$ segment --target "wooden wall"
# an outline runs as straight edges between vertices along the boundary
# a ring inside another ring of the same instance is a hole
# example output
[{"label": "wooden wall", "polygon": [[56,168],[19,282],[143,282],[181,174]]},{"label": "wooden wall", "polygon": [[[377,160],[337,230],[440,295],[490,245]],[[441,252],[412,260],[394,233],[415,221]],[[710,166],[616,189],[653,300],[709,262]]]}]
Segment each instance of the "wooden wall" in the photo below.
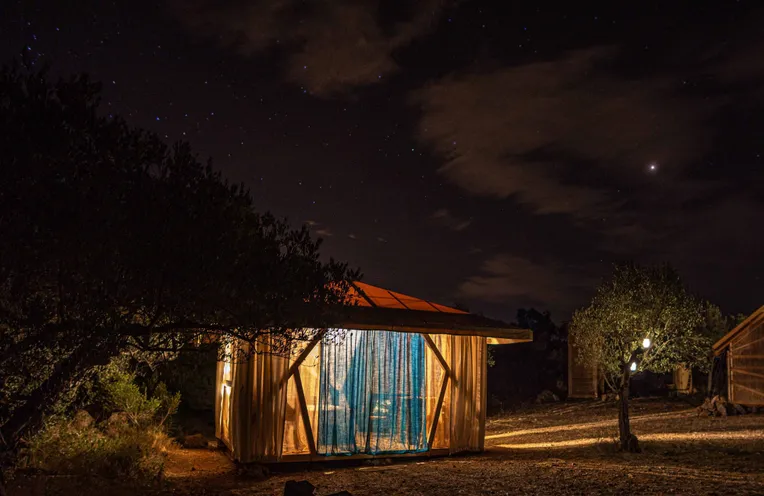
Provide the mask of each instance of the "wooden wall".
[{"label": "wooden wall", "polygon": [[578,357],[578,349],[573,341],[573,337],[569,335],[568,342],[568,398],[585,398],[590,399],[599,397],[599,375],[596,367],[591,366],[587,366],[579,362]]},{"label": "wooden wall", "polygon": [[731,402],[744,405],[759,406],[764,406],[764,319],[760,319],[741,332],[730,341],[728,355],[728,387]]}]

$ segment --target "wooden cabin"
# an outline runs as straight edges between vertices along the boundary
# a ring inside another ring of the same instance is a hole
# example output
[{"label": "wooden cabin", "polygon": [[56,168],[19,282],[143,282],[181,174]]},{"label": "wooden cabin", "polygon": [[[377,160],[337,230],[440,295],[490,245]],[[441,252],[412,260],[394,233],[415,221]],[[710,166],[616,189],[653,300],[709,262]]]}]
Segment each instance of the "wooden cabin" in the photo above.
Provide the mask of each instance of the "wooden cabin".
[{"label": "wooden cabin", "polygon": [[[582,363],[579,357],[580,349],[569,334],[568,341],[568,399],[593,399],[600,398],[605,391],[604,379],[599,367]],[[691,370],[681,365],[677,365],[672,372],[668,387],[669,393],[680,394],[691,394],[694,390]]]},{"label": "wooden cabin", "polygon": [[568,334],[568,399],[595,399],[599,397],[603,391],[602,380],[598,367],[582,363],[579,357],[580,352],[579,347],[575,344],[573,336]]},{"label": "wooden cabin", "polygon": [[[456,309],[362,283],[352,284],[351,298],[354,304],[345,308],[336,328],[317,331],[312,339],[295,346],[289,355],[269,353],[273,338],[265,337],[257,345],[257,352],[246,360],[219,363],[217,368],[216,435],[229,449],[234,459],[243,462],[278,462],[443,454],[483,450],[486,407],[486,387],[487,345],[529,342],[533,332]],[[234,343],[229,346],[249,346],[244,343]]]},{"label": "wooden cabin", "polygon": [[727,396],[730,402],[748,406],[764,406],[764,306],[762,306],[713,345],[713,349],[715,357],[722,357],[726,363]]}]

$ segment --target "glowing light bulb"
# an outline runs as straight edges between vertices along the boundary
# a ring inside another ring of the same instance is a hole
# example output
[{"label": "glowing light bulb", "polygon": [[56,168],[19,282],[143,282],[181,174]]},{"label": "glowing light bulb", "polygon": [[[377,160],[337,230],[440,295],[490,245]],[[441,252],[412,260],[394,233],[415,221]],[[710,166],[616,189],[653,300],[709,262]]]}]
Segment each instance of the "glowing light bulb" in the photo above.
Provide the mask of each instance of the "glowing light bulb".
[{"label": "glowing light bulb", "polygon": [[642,343],[642,347],[646,349],[650,347],[651,343],[650,339],[649,338],[645,338]]},{"label": "glowing light bulb", "polygon": [[224,366],[224,375],[227,376],[229,375],[231,371],[231,367],[229,363],[225,363]]},{"label": "glowing light bulb", "polygon": [[632,362],[630,366],[630,370],[633,372],[637,370],[637,364],[636,362]]}]

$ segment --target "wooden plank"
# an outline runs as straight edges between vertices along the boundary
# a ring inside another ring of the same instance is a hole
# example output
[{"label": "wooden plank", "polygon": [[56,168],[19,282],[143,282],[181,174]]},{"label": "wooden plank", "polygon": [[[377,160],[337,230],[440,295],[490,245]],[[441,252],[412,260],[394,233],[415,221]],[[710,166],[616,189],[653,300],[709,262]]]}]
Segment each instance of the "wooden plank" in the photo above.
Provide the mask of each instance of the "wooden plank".
[{"label": "wooden plank", "polygon": [[735,387],[742,389],[751,393],[755,394],[764,398],[764,392],[756,390],[740,384],[736,384]]},{"label": "wooden plank", "polygon": [[303,424],[306,432],[310,453],[315,454],[317,453],[315,439],[313,433],[304,392],[299,371],[299,368],[294,374],[295,385],[298,396]]},{"label": "wooden plank", "polygon": [[287,382],[290,377],[295,374],[299,367],[302,363],[309,355],[315,347],[320,341],[323,336],[327,331],[323,329],[316,334],[313,339],[307,346],[290,367],[286,374],[281,380],[279,384],[280,387],[283,387]]},{"label": "wooden plank", "polygon": [[729,396],[730,401],[735,402],[734,391],[734,380],[733,378],[734,370],[732,366],[733,365],[732,354],[731,350],[728,350],[727,355],[728,387],[727,391]]},{"label": "wooden plank", "polygon": [[571,338],[569,334],[568,341],[568,393],[571,398],[575,396],[574,389],[574,384],[573,371],[574,367],[573,344]]},{"label": "wooden plank", "polygon": [[735,352],[737,352],[741,350],[749,347],[760,342],[764,342],[764,336],[761,337],[757,339],[746,343],[746,344],[736,347],[731,347],[730,349]]},{"label": "wooden plank", "polygon": [[428,450],[432,450],[432,446],[436,432],[443,403],[449,378],[449,374],[444,374],[444,377],[435,413],[428,441]]},{"label": "wooden plank", "polygon": [[743,359],[764,359],[764,355],[759,355],[753,354],[755,355],[737,355],[738,358]]},{"label": "wooden plank", "polygon": [[443,368],[447,376],[452,378],[458,384],[450,368],[434,342],[430,336],[426,334],[422,334],[426,342],[436,357]]},{"label": "wooden plank", "polygon": [[482,362],[481,391],[481,402],[482,402],[480,419],[479,440],[479,447],[482,452],[484,448],[487,402],[487,357],[488,353],[487,344],[484,339],[483,346]]},{"label": "wooden plank", "polygon": [[[452,324],[446,322],[440,323],[432,320],[427,322],[421,321],[405,323],[364,322],[356,319],[341,321],[336,327],[349,330],[385,330],[399,332],[405,332],[425,334],[443,334],[461,336],[478,336],[510,339],[517,343],[533,341],[533,334],[531,330],[498,328],[485,327],[480,325]],[[461,315],[412,310],[399,309],[403,312],[420,312],[430,314],[434,316],[450,315]],[[399,310],[397,309],[382,309],[390,312]]]},{"label": "wooden plank", "polygon": [[363,454],[343,455],[321,455],[295,454],[285,455],[277,460],[273,458],[261,460],[266,463],[285,463],[308,462],[318,462],[354,460],[363,460],[393,458],[426,458],[447,456],[450,454],[449,449],[437,449],[427,452],[405,453],[388,453],[380,455]]},{"label": "wooden plank", "polygon": [[753,372],[752,372],[748,369],[740,367],[736,367],[736,372],[738,373],[764,379],[764,374]]},{"label": "wooden plank", "polygon": [[732,347],[741,342],[746,340],[749,336],[751,334],[758,330],[760,325],[764,322],[764,313],[762,313],[756,317],[746,324],[746,328],[739,331],[737,335],[732,338],[729,343],[730,347]]}]

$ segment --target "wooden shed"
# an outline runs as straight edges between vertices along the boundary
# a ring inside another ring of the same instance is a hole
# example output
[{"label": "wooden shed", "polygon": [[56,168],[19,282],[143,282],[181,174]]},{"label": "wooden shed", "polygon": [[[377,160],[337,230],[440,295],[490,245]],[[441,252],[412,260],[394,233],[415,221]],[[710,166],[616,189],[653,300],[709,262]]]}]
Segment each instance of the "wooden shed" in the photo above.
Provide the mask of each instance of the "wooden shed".
[{"label": "wooden shed", "polygon": [[[600,397],[605,391],[604,379],[598,367],[582,363],[579,358],[580,351],[570,334],[568,340],[568,399],[595,399]],[[672,372],[673,382],[667,385],[670,393],[689,394],[693,392],[692,371],[678,364]]]},{"label": "wooden shed", "polygon": [[714,355],[726,357],[727,373],[727,386],[728,400],[734,403],[750,406],[764,406],[764,306],[762,306],[713,345]]},{"label": "wooden shed", "polygon": [[[427,301],[362,283],[352,284],[353,305],[345,308],[337,328],[318,330],[312,340],[295,345],[289,356],[269,352],[274,343],[267,336],[257,343],[256,353],[246,360],[219,363],[217,371],[216,435],[228,448],[234,458],[242,462],[316,461],[337,458],[362,458],[442,454],[483,450],[486,407],[487,344],[508,344],[532,341],[531,331]],[[233,343],[229,346],[249,346],[245,343]]]},{"label": "wooden shed", "polygon": [[599,397],[603,389],[599,372],[598,367],[582,363],[579,358],[579,348],[574,341],[573,336],[569,334],[568,339],[568,398],[573,399],[593,399]]}]

